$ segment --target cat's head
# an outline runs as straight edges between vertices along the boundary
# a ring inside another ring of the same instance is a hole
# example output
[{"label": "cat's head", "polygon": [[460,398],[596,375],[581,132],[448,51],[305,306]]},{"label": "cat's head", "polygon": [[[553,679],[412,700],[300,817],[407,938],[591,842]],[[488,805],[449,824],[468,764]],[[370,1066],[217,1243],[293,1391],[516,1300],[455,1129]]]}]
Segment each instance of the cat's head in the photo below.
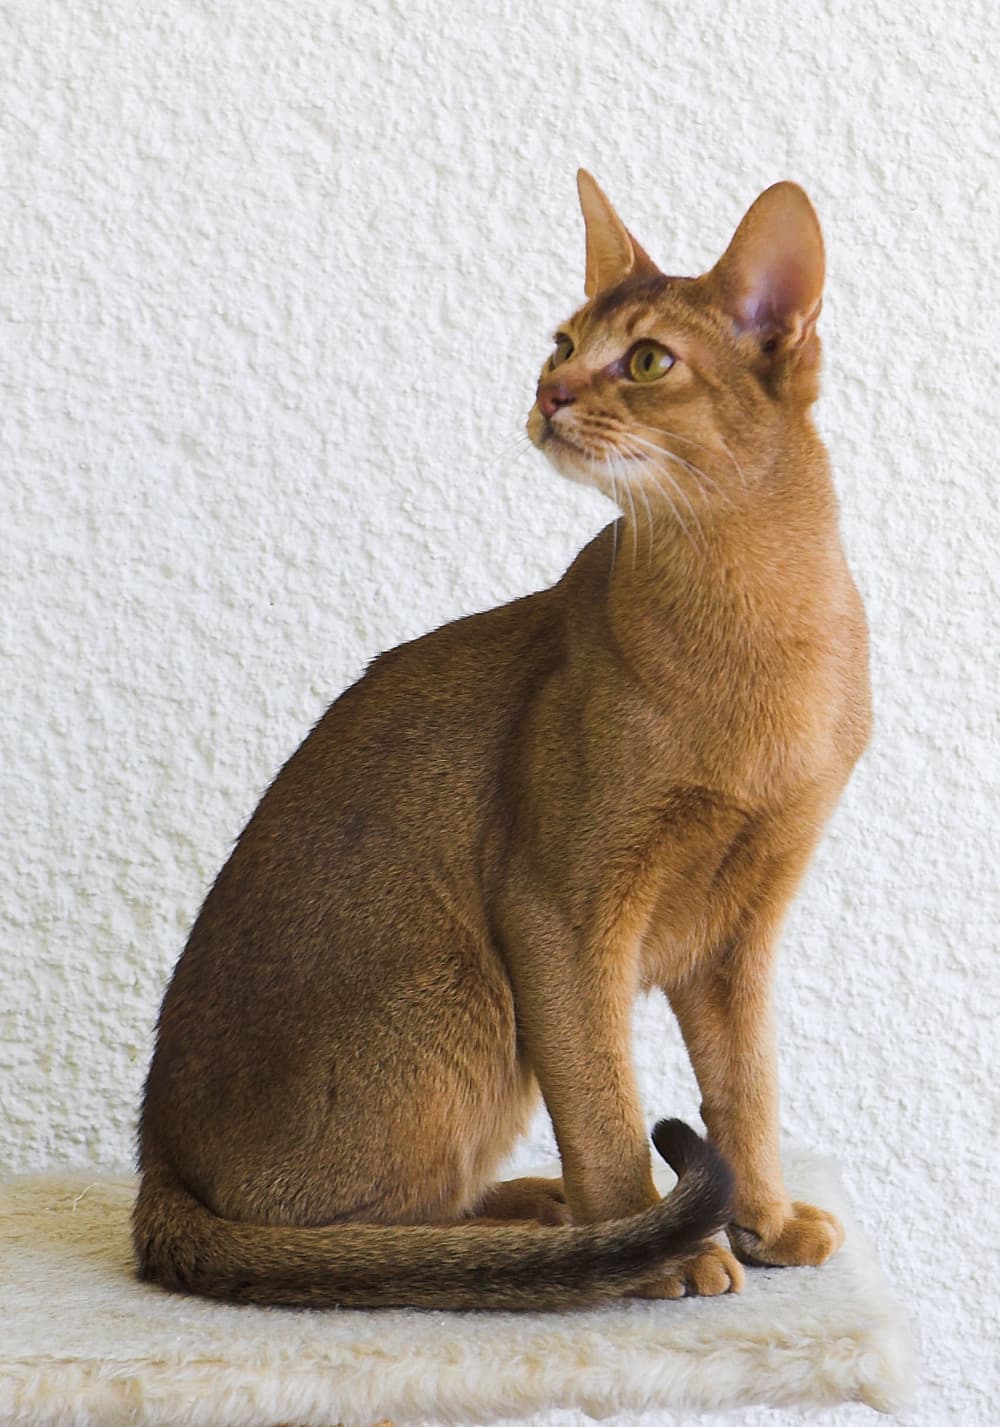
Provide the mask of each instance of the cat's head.
[{"label": "cat's head", "polygon": [[664,275],[630,234],[593,178],[581,169],[577,179],[586,230],[586,304],[557,330],[554,349],[543,366],[528,424],[528,435],[563,475],[598,487],[625,509],[637,486],[647,501],[660,495],[680,514],[694,502],[731,501],[745,495],[787,451],[788,442],[809,440],[812,428],[805,416],[818,391],[819,341],[815,328],[822,301],[824,249],[817,217],[802,188],[785,181],[766,190],[746,213],[724,255],[708,273],[694,279]]}]

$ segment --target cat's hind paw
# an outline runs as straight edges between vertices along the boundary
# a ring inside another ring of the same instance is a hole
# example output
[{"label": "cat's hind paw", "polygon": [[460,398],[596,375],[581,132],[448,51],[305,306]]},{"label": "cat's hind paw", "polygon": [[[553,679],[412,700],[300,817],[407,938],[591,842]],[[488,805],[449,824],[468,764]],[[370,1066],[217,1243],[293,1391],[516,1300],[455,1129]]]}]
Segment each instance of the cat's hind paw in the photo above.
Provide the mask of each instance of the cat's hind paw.
[{"label": "cat's hind paw", "polygon": [[676,1299],[692,1296],[713,1296],[742,1290],[745,1280],[744,1270],[732,1253],[720,1244],[708,1241],[678,1267],[676,1273],[659,1277],[635,1293],[639,1297]]},{"label": "cat's hind paw", "polygon": [[572,1215],[566,1203],[562,1180],[531,1177],[502,1182],[494,1185],[486,1192],[471,1222],[486,1220],[494,1222],[526,1221],[548,1226],[565,1226],[572,1223]]}]

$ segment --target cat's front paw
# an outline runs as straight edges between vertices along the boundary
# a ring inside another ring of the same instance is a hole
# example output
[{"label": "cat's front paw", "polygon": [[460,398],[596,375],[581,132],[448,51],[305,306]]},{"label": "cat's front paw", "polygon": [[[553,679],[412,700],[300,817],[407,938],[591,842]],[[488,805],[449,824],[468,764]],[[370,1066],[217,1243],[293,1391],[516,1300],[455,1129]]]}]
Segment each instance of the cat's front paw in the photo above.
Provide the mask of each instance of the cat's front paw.
[{"label": "cat's front paw", "polygon": [[744,1287],[745,1275],[740,1264],[726,1248],[712,1241],[707,1241],[688,1259],[682,1263],[674,1274],[662,1276],[635,1292],[636,1297],[677,1299],[689,1296],[710,1296],[739,1291]]},{"label": "cat's front paw", "polygon": [[844,1240],[844,1231],[839,1219],[826,1211],[801,1202],[793,1202],[789,1213],[776,1225],[769,1225],[766,1229],[737,1223],[730,1224],[727,1231],[734,1252],[744,1263],[768,1266],[817,1266],[825,1262],[838,1251]]}]

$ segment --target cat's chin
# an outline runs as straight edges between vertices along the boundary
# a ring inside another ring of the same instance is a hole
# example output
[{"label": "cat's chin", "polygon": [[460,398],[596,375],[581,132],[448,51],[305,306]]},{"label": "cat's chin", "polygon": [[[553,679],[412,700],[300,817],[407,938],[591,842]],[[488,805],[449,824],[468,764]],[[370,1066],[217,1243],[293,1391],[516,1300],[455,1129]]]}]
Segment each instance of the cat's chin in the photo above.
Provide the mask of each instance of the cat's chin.
[{"label": "cat's chin", "polygon": [[602,489],[605,483],[600,463],[586,450],[559,432],[537,412],[537,407],[532,413],[527,424],[528,435],[535,447],[543,453],[557,472],[562,476],[577,483]]},{"label": "cat's chin", "polygon": [[591,486],[601,486],[596,462],[583,451],[556,433],[551,433],[539,447],[556,471],[563,477],[580,484]]}]

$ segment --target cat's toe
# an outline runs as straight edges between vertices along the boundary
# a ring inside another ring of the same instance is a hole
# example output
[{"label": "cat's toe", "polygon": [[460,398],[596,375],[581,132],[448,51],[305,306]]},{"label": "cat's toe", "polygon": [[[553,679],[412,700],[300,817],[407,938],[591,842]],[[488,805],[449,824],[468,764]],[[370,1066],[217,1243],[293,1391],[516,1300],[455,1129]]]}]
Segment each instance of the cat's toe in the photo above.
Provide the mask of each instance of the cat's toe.
[{"label": "cat's toe", "polygon": [[712,1296],[741,1291],[745,1282],[745,1274],[741,1265],[731,1252],[722,1245],[709,1241],[704,1244],[672,1274],[662,1276],[643,1288],[636,1296],[673,1299],[691,1296]]},{"label": "cat's toe", "polygon": [[736,1224],[729,1225],[728,1233],[733,1249],[744,1263],[773,1266],[819,1266],[833,1256],[844,1243],[844,1230],[839,1220],[828,1212],[806,1203],[795,1202],[778,1229],[765,1235],[757,1233],[752,1227]]}]

